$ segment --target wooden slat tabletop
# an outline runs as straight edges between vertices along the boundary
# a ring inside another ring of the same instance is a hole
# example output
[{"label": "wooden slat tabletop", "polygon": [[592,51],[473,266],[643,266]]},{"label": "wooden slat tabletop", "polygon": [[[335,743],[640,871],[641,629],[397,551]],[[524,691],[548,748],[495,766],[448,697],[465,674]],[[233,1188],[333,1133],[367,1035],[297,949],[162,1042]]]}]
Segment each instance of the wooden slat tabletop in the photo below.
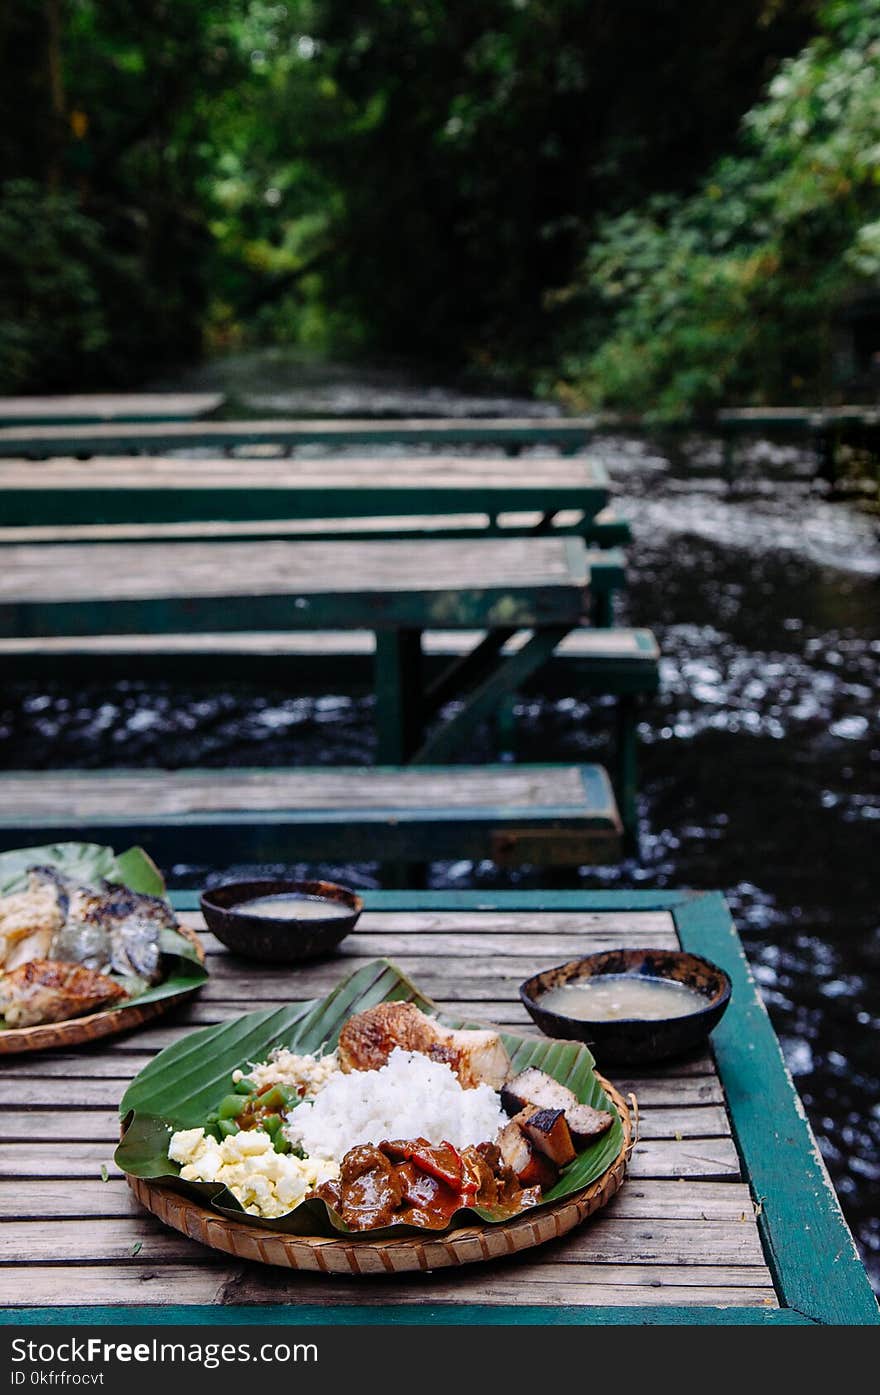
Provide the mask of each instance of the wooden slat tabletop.
[{"label": "wooden slat tabletop", "polygon": [[494,516],[502,512],[539,510],[540,514],[575,510],[588,522],[608,504],[609,485],[604,466],[581,457],[548,456],[516,462],[505,456],[426,456],[350,457],[336,455],[322,458],[277,459],[132,457],[101,457],[83,462],[72,459],[0,461],[0,514],[7,525],[132,526],[178,527],[208,521],[242,522],[323,519],[326,530],[334,518],[379,516],[451,516],[475,509]]},{"label": "wooden slat tabletop", "polygon": [[575,626],[584,617],[589,569],[584,542],[575,538],[487,539],[477,548],[461,540],[384,541],[84,544],[67,546],[14,545],[4,549],[0,581],[0,633],[4,636],[222,630],[345,628],[437,628]]},{"label": "wooden slat tabletop", "polygon": [[89,394],[54,396],[24,396],[0,398],[0,423],[9,426],[27,426],[85,424],[108,422],[182,421],[201,416],[218,408],[224,399],[221,393],[132,393],[128,394]]},{"label": "wooden slat tabletop", "polygon": [[[4,1065],[0,1085],[4,1146],[0,1152],[0,1304],[19,1306],[278,1304],[389,1305],[638,1306],[777,1308],[780,1302],[763,1250],[749,1187],[741,1168],[719,1075],[708,1051],[662,1068],[606,1070],[619,1087],[639,1095],[642,1134],[624,1187],[607,1209],[561,1241],[507,1260],[458,1271],[365,1280],[313,1277],[230,1260],[166,1228],[138,1209],[111,1160],[117,1129],[116,1105],[127,1083],[161,1046],[177,1040],[193,1025],[223,1020],[250,1009],[323,994],[345,974],[370,958],[389,956],[443,1007],[534,1032],[517,998],[518,983],[536,969],[610,944],[676,946],[679,940],[670,911],[435,910],[368,910],[335,959],[310,966],[268,967],[237,961],[206,935],[211,978],[194,1004],[141,1031],[77,1051],[12,1058]],[[185,913],[187,923],[200,927],[198,914]]]},{"label": "wooden slat tabletop", "polygon": [[35,465],[33,461],[8,459],[0,462],[0,499],[10,490],[27,488],[37,492],[58,489],[87,491],[164,489],[174,493],[221,488],[243,493],[254,489],[305,490],[368,490],[372,487],[413,491],[436,489],[457,493],[493,488],[514,495],[534,492],[540,488],[563,489],[574,495],[585,489],[607,491],[609,478],[603,464],[582,456],[549,455],[518,460],[504,455],[457,455],[428,454],[419,456],[396,455],[363,457],[343,455],[289,459],[261,459],[153,457],[102,457],[85,462],[72,458],[53,458]]}]

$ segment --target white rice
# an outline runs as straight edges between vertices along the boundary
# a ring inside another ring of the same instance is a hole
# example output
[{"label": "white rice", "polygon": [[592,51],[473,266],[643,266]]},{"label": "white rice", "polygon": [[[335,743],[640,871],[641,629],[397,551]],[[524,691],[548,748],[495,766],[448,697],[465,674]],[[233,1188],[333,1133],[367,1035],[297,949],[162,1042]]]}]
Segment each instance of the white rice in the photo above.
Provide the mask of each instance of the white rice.
[{"label": "white rice", "polygon": [[507,1121],[497,1093],[487,1084],[464,1090],[450,1067],[421,1054],[394,1048],[387,1063],[377,1071],[333,1074],[313,1101],[305,1101],[289,1114],[285,1132],[290,1141],[301,1146],[307,1155],[340,1160],[352,1146],[386,1140],[425,1138],[434,1145],[446,1140],[457,1147],[493,1140]]}]

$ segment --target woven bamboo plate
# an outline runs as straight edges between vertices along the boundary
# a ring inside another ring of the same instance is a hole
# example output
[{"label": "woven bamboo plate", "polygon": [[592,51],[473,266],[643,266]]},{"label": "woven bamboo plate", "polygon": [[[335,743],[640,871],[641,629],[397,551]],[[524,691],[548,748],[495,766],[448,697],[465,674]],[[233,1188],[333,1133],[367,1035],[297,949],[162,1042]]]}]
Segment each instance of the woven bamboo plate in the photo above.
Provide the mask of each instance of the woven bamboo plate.
[{"label": "woven bamboo plate", "polygon": [[[140,1026],[178,1004],[201,986],[201,982],[168,997],[141,1004],[136,1002],[55,1023],[0,1030],[0,1055],[79,1045]],[[203,965],[205,960],[204,948],[197,934],[191,928],[178,923],[177,929],[195,948]]]},{"label": "woven bamboo plate", "polygon": [[425,1271],[505,1257],[560,1237],[607,1204],[623,1183],[629,1158],[637,1139],[638,1110],[634,1095],[632,1115],[626,1101],[602,1076],[597,1077],[618,1111],[623,1128],[623,1141],[617,1157],[603,1175],[579,1193],[497,1224],[470,1225],[426,1239],[410,1235],[396,1239],[374,1240],[350,1237],[302,1236],[253,1226],[225,1217],[158,1183],[127,1176],[128,1184],[141,1204],[166,1224],[205,1245],[236,1257],[296,1270],[332,1274],[362,1275]]}]

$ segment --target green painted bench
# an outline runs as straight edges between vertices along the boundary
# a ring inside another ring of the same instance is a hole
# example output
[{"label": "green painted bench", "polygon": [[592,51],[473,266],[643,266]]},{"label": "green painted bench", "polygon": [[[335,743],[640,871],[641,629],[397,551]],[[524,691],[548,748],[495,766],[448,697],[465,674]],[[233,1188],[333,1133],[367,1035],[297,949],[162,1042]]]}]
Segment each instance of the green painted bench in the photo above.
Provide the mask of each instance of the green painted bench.
[{"label": "green painted bench", "polygon": [[128,393],[124,394],[90,394],[55,396],[18,396],[0,397],[0,426],[38,428],[50,424],[55,426],[92,425],[103,423],[181,422],[206,415],[222,406],[225,397],[219,393]]},{"label": "green painted bench", "polygon": [[[517,690],[551,655],[560,641],[583,621],[594,576],[590,555],[579,538],[485,539],[478,549],[462,541],[165,543],[6,547],[0,572],[0,638],[43,638],[82,636],[345,629],[375,632],[375,681],[380,762],[391,763],[444,761],[470,734],[474,723],[492,716],[507,693]],[[486,630],[486,638],[429,684],[422,669],[421,634],[435,629]],[[504,653],[507,642],[524,629],[531,633],[515,653]],[[460,706],[453,716],[438,722],[439,714],[454,699]]]},{"label": "green painted bench", "polygon": [[721,409],[716,413],[715,424],[723,438],[725,475],[731,484],[736,476],[736,443],[747,436],[795,438],[806,438],[816,449],[819,474],[833,484],[836,479],[839,447],[845,444],[869,451],[876,457],[880,448],[880,409],[874,404],[809,407],[756,407]]},{"label": "green painted bench", "polygon": [[480,766],[185,770],[0,772],[0,850],[68,839],[144,846],[159,863],[306,862],[348,861],[424,864],[437,859],[491,859],[501,866],[577,866],[613,862],[620,857],[622,826],[608,776],[600,766]]},{"label": "green painted bench", "polygon": [[180,450],[257,451],[281,452],[303,446],[381,446],[405,444],[436,447],[467,445],[493,446],[513,451],[535,445],[554,445],[563,451],[578,451],[595,434],[595,418],[549,418],[297,419],[274,418],[248,421],[219,421],[173,424],[147,422],[133,427],[124,424],[82,425],[10,426],[0,428],[0,456],[39,459],[57,456],[80,457],[163,453]]},{"label": "green painted bench", "polygon": [[[147,537],[229,538],[231,530],[257,526],[260,536],[300,534],[305,520],[323,537],[367,530],[372,536],[421,531],[434,536],[566,532],[609,546],[629,541],[625,521],[604,515],[611,488],[603,465],[581,457],[530,457],[527,464],[501,456],[431,455],[416,456],[299,458],[290,460],[183,459],[146,457],[102,458],[85,462],[59,458],[43,462],[0,460],[0,540],[143,540]],[[15,528],[31,530],[17,539]],[[70,530],[88,529],[77,538]]]},{"label": "green painted bench", "polygon": [[[375,637],[367,632],[332,631],[311,633],[106,636],[52,639],[0,639],[0,663],[18,676],[45,681],[62,676],[69,682],[97,683],[132,679],[169,681],[190,688],[222,689],[234,674],[252,683],[300,694],[342,693],[359,695],[372,689],[375,658]],[[554,697],[610,695],[616,697],[616,789],[624,826],[632,834],[637,826],[636,724],[639,700],[656,692],[659,685],[659,648],[652,633],[644,629],[579,628],[571,631],[556,648],[545,665],[522,684],[522,691]],[[486,637],[483,633],[425,632],[422,638],[422,666],[427,681],[436,682],[450,663],[458,661]],[[511,694],[503,711],[502,746],[513,741]],[[513,656],[526,640],[520,632],[505,644],[501,653]]]}]

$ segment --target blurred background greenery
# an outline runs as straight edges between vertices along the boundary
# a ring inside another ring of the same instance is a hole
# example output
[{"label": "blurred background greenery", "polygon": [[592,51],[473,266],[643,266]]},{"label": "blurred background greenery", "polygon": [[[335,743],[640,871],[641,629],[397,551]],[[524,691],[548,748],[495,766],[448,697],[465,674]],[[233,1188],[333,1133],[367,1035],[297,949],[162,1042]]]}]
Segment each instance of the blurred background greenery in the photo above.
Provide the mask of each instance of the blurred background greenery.
[{"label": "blurred background greenery", "polygon": [[642,0],[635,6],[600,0],[286,0],[19,0],[0,11],[0,392],[52,391],[135,385],[208,353],[270,342],[335,356],[401,355],[464,381],[495,382],[551,396],[574,408],[646,409],[670,420],[726,402],[827,399],[839,391],[877,393],[871,365],[840,359],[840,324],[871,321],[880,288],[880,0],[742,0],[724,7],[697,0]]}]

